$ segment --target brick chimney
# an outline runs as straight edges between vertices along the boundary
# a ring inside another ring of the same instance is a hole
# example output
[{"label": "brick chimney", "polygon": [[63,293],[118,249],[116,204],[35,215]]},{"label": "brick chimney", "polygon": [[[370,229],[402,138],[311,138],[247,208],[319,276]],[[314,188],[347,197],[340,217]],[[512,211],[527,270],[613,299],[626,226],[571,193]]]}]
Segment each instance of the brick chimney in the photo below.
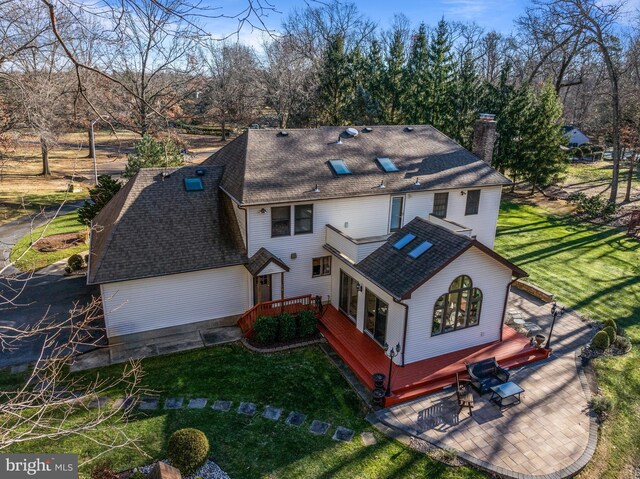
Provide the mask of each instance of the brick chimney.
[{"label": "brick chimney", "polygon": [[493,154],[493,150],[496,138],[496,126],[495,115],[485,113],[481,113],[479,119],[475,120],[473,135],[472,152],[482,160],[491,166]]}]

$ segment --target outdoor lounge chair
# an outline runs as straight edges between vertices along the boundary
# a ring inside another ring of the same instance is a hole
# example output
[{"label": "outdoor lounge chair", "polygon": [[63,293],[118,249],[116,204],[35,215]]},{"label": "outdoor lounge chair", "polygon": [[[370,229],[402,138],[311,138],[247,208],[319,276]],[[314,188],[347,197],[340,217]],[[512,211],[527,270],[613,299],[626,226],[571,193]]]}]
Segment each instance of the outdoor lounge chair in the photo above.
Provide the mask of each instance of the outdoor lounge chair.
[{"label": "outdoor lounge chair", "polygon": [[474,415],[473,414],[474,400],[472,391],[470,385],[470,381],[460,380],[459,377],[459,373],[456,373],[456,393],[459,409],[457,414],[459,415],[464,408],[468,408],[470,416]]},{"label": "outdoor lounge chair", "polygon": [[509,381],[509,370],[500,367],[494,357],[473,363],[466,364],[466,368],[471,380],[472,385],[481,395],[490,392],[491,387],[502,384]]}]

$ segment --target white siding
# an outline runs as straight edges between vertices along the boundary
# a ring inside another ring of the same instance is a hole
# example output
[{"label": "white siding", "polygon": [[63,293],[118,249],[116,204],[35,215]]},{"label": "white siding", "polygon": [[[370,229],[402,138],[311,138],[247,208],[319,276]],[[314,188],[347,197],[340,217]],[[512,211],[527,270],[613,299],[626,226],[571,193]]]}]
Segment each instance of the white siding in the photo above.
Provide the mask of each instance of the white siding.
[{"label": "white siding", "polygon": [[[365,306],[365,292],[367,288],[382,300],[388,303],[389,308],[387,320],[386,339],[387,343],[393,347],[397,344],[402,344],[405,314],[405,307],[395,302],[391,296],[373,284],[345,263],[333,257],[333,263],[331,279],[331,303],[337,310],[339,307],[340,269],[363,285],[362,291],[358,293],[358,304],[356,328],[368,335],[364,330]],[[394,361],[398,364],[401,364],[402,357],[400,354]]]},{"label": "white siding", "polygon": [[[409,306],[409,314],[406,347],[406,364],[458,350],[499,340],[506,289],[512,278],[511,270],[476,248],[471,248],[413,293],[411,298],[405,301]],[[434,305],[439,296],[447,292],[452,281],[460,275],[469,275],[474,285],[482,291],[483,297],[479,324],[476,326],[431,337],[431,328]]]},{"label": "white siding", "polygon": [[105,284],[101,285],[103,304],[107,334],[110,337],[191,323],[242,314],[250,307],[247,277],[249,273],[243,265],[223,268]]}]

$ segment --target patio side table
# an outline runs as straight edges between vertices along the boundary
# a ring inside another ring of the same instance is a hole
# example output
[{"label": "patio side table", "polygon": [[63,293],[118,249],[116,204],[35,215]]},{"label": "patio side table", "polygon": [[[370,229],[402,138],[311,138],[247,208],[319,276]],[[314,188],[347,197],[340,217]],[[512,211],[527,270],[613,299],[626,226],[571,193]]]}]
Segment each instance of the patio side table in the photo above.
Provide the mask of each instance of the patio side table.
[{"label": "patio side table", "polygon": [[501,409],[518,404],[521,402],[520,394],[525,390],[514,382],[507,382],[505,383],[491,387],[492,394],[490,401],[495,403]]}]

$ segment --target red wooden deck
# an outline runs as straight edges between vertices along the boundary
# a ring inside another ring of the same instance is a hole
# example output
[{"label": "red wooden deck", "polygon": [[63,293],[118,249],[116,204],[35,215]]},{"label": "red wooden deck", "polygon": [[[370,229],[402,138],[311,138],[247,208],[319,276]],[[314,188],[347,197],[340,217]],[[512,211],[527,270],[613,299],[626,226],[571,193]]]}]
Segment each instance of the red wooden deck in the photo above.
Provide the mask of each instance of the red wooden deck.
[{"label": "red wooden deck", "polygon": [[[548,352],[542,349],[531,347],[527,338],[505,325],[502,342],[498,341],[475,347],[469,348],[409,364],[402,367],[394,365],[392,376],[392,396],[385,401],[385,407],[437,391],[454,383],[456,371],[466,377],[465,362],[473,362],[494,356],[502,367],[513,368],[548,357]],[[367,335],[357,330],[353,322],[329,304],[322,317],[319,328],[329,343],[369,389],[373,389],[372,375],[377,372],[388,373],[389,361],[381,347]]]}]

